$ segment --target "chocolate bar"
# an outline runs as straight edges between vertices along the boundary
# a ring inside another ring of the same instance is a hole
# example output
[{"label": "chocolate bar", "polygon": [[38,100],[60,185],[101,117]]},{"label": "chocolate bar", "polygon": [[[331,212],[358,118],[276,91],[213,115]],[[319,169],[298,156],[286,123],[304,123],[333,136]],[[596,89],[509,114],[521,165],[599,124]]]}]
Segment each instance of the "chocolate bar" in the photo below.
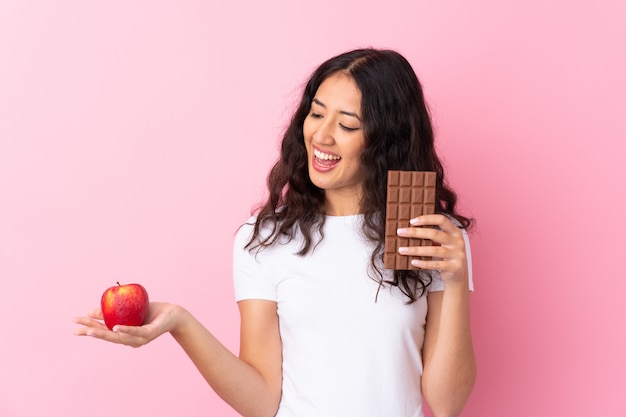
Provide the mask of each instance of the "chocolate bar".
[{"label": "chocolate bar", "polygon": [[405,171],[389,170],[388,175],[385,235],[384,268],[399,270],[412,270],[419,269],[411,265],[412,259],[427,259],[423,257],[417,257],[399,254],[397,248],[411,246],[431,246],[433,241],[426,239],[416,239],[402,238],[397,235],[397,228],[413,227],[409,224],[410,219],[426,214],[433,214],[435,210],[436,178],[436,173],[428,171]]}]

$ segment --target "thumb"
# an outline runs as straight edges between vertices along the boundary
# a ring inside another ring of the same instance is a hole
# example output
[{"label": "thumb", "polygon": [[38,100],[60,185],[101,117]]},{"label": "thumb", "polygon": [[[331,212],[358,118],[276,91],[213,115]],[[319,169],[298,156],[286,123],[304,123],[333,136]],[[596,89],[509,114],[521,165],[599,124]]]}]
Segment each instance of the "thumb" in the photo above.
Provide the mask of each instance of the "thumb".
[{"label": "thumb", "polygon": [[102,320],[103,318],[102,312],[100,308],[94,308],[96,309],[92,309],[88,312],[88,316],[91,318],[95,319]]}]

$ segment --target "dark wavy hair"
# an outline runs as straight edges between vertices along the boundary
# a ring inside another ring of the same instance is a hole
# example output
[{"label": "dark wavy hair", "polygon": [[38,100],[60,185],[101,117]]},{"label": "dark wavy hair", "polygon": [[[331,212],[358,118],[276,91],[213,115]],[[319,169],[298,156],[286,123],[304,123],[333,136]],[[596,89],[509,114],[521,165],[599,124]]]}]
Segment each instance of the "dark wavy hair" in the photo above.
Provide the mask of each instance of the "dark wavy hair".
[{"label": "dark wavy hair", "polygon": [[[294,238],[297,231],[303,234],[304,243],[298,255],[304,256],[316,245],[314,235],[319,232],[319,239],[323,239],[325,191],[313,185],[309,177],[303,126],[318,88],[324,80],[335,73],[342,72],[352,77],[361,92],[361,114],[365,145],[360,158],[364,173],[363,188],[365,192],[360,203],[361,212],[364,216],[363,234],[376,245],[371,257],[371,269],[380,285],[388,284],[396,286],[413,302],[424,294],[431,281],[431,275],[425,271],[401,270],[394,271],[393,280],[384,281],[381,269],[384,248],[387,170],[407,170],[436,171],[437,178],[436,212],[449,215],[467,229],[472,225],[472,220],[458,213],[455,208],[457,200],[456,194],[446,183],[442,164],[435,150],[433,129],[420,82],[408,61],[396,51],[367,48],[350,51],[336,56],[323,63],[315,70],[306,84],[300,102],[283,135],[280,156],[267,177],[268,199],[258,208],[257,218],[251,238],[246,247],[250,250],[271,246],[281,237]],[[268,229],[270,233],[260,232]]]}]

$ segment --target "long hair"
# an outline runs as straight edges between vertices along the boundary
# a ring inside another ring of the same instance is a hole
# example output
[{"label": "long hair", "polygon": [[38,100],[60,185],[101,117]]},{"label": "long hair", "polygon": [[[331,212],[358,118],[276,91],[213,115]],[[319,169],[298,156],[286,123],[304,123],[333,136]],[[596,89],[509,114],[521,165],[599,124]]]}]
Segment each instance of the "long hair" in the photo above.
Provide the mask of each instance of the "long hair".
[{"label": "long hair", "polygon": [[384,281],[380,267],[384,250],[387,178],[387,170],[409,170],[432,171],[437,172],[437,191],[435,212],[449,215],[467,229],[471,226],[472,220],[458,213],[455,208],[457,199],[455,192],[446,184],[443,166],[435,151],[433,129],[420,82],[408,61],[396,51],[367,48],[350,51],[331,58],[318,67],[305,85],[301,100],[284,133],[279,157],[267,178],[268,198],[259,208],[252,236],[246,247],[251,250],[271,246],[281,237],[294,238],[297,230],[303,235],[304,243],[298,254],[304,256],[314,247],[316,234],[323,240],[324,210],[324,191],[313,184],[309,178],[307,155],[302,128],[318,88],[325,79],[339,71],[352,77],[361,93],[361,114],[365,145],[359,160],[364,169],[363,190],[366,190],[359,205],[364,216],[363,233],[375,245],[371,257],[371,266],[380,285],[387,284],[397,286],[413,302],[424,294],[431,281],[431,275],[422,271],[394,271],[393,280]]}]

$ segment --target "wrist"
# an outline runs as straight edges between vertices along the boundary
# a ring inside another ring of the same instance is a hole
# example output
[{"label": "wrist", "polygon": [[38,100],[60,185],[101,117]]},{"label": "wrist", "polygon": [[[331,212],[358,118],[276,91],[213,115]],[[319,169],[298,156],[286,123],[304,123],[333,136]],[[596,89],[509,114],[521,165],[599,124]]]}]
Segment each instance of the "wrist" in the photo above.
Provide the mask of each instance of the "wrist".
[{"label": "wrist", "polygon": [[189,312],[183,307],[179,305],[171,305],[170,315],[171,325],[169,330],[170,334],[176,338],[185,333],[187,326],[188,328],[189,319],[191,316]]},{"label": "wrist", "polygon": [[456,280],[448,280],[444,281],[444,291],[449,292],[470,293],[469,284],[467,277],[464,278]]}]

